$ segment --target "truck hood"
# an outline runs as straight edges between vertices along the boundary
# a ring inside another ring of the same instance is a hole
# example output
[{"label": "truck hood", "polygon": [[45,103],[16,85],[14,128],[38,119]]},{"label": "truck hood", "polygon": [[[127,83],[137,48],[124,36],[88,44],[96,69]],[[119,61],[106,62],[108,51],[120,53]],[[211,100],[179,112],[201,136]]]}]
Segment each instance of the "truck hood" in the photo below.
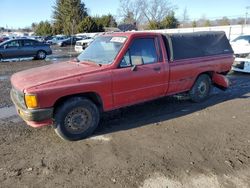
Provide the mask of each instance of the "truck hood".
[{"label": "truck hood", "polygon": [[90,63],[65,62],[63,63],[59,63],[40,67],[27,70],[16,73],[12,75],[11,80],[12,86],[17,89],[21,91],[23,91],[32,87],[33,87],[48,83],[67,78],[76,76],[77,75],[81,75],[86,74],[100,70],[103,68],[98,65]]}]

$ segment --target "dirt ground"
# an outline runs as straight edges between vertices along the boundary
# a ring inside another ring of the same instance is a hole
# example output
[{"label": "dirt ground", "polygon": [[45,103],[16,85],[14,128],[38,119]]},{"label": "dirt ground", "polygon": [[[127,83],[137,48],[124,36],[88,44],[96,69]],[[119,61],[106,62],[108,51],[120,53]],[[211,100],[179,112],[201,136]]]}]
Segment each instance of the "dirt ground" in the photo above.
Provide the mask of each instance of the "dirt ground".
[{"label": "dirt ground", "polygon": [[45,61],[38,61],[4,62],[0,63],[0,187],[87,187],[93,187],[98,188],[109,187],[178,188],[184,187],[193,188],[214,188],[221,187],[232,188],[236,187],[245,188],[250,187],[250,82],[250,74],[231,73],[229,77],[232,85],[226,92],[214,89],[209,99],[203,103],[195,104],[177,97],[169,97],[104,114],[100,126],[91,138],[76,142],[67,142],[62,140],[56,135],[51,127],[36,129],[28,127],[16,114],[9,96],[10,86],[10,75],[18,71],[51,63],[56,63],[64,59],[52,59]]}]

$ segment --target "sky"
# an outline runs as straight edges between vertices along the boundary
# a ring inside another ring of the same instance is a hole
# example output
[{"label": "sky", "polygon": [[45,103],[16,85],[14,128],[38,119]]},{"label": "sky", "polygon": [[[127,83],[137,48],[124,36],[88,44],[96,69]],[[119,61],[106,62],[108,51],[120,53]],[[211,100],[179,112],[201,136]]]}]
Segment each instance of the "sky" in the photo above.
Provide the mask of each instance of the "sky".
[{"label": "sky", "polygon": [[[30,26],[33,22],[38,23],[38,22],[47,20],[50,21],[52,14],[52,7],[54,4],[55,0],[0,0],[0,27],[15,28],[21,28]],[[176,12],[177,19],[181,17],[185,8],[187,9],[187,14],[191,20],[196,20],[204,16],[209,19],[213,19],[220,18],[224,16],[231,18],[235,18],[240,16],[244,18],[246,11],[246,7],[250,5],[250,0],[185,0],[167,0],[171,3],[177,7]],[[114,15],[118,15],[119,0],[83,0],[83,1],[88,9],[90,15],[94,16],[97,15],[102,15],[110,13]],[[248,15],[250,18],[250,7],[248,10]]]}]

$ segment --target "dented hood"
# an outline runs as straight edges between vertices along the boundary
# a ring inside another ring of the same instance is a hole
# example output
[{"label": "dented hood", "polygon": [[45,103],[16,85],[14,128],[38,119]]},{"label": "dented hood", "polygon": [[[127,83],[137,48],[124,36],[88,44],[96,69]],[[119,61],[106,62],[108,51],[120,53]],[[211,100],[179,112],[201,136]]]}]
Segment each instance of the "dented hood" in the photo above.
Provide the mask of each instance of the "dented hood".
[{"label": "dented hood", "polygon": [[97,71],[103,68],[96,64],[88,63],[64,62],[66,63],[59,63],[40,67],[36,68],[30,69],[16,73],[12,75],[11,80],[12,86],[21,91],[23,91],[32,87],[33,87],[48,83],[67,78],[75,76],[89,73]]}]

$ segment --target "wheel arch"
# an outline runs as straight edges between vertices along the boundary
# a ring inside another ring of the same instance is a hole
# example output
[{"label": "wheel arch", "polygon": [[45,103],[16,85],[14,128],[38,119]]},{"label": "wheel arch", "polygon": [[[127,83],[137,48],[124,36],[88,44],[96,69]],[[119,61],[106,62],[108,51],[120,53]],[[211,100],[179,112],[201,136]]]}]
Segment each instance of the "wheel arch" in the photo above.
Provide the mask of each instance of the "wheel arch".
[{"label": "wheel arch", "polygon": [[212,81],[213,74],[216,72],[212,71],[204,71],[206,72],[202,72],[197,75],[192,84],[192,87],[194,85],[196,81],[201,75],[205,74],[209,76]]},{"label": "wheel arch", "polygon": [[66,101],[72,98],[77,97],[86,98],[93,102],[98,108],[100,111],[101,113],[103,110],[103,104],[101,96],[98,93],[94,92],[87,92],[85,93],[81,93],[75,94],[64,96],[58,99],[57,100],[54,104],[54,111],[55,113],[56,109]]}]

